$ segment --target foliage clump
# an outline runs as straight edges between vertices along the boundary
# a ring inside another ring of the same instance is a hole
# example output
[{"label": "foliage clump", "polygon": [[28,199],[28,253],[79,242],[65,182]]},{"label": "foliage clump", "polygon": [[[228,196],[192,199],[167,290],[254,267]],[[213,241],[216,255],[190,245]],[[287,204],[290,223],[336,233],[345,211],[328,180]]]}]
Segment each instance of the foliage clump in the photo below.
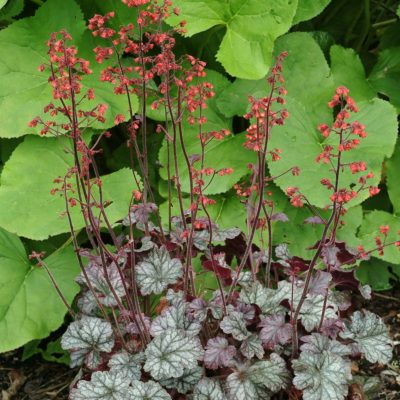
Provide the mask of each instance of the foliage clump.
[{"label": "foliage clump", "polygon": [[[55,181],[54,194],[63,196],[81,273],[77,280],[82,287],[76,308],[70,306],[59,292],[74,319],[63,336],[62,346],[71,352],[72,366],[82,365],[82,374],[71,390],[70,399],[269,399],[284,392],[291,398],[340,400],[345,398],[352,380],[351,360],[362,357],[370,362],[388,363],[391,358],[391,341],[383,321],[369,311],[351,311],[351,292],[358,290],[367,298],[371,289],[360,285],[353,273],[359,259],[367,259],[373,251],[384,252],[387,246],[400,246],[400,242],[387,240],[389,227],[382,226],[374,248],[354,247],[336,237],[349,203],[361,193],[376,195],[380,189],[369,183],[373,176],[364,160],[351,159],[352,152],[367,135],[364,125],[354,118],[359,109],[345,86],[338,87],[328,105],[334,116],[333,124],[322,123],[318,128],[325,140],[321,153],[313,155],[318,163],[326,165],[326,175],[320,182],[327,190],[325,210],[328,216],[322,215],[296,185],[287,187],[286,193],[293,207],[307,207],[311,214],[305,222],[323,226],[319,241],[309,244],[314,254],[308,260],[290,254],[286,245],[272,246],[272,223],[291,223],[286,213],[276,212],[271,195],[275,181],[284,175],[298,176],[302,169],[294,165],[273,177],[266,166],[267,161],[279,163],[283,151],[269,145],[277,127],[284,126],[291,114],[285,107],[287,93],[283,74],[286,52],[279,55],[266,81],[269,95],[249,98],[249,110],[244,116],[249,122],[243,147],[250,161],[248,175],[234,185],[246,211],[244,232],[231,220],[232,229],[223,229],[213,221],[209,210],[217,201],[207,193],[208,186],[234,173],[229,164],[217,169],[207,163],[207,148],[231,135],[227,129],[207,131],[204,111],[215,94],[213,85],[206,80],[205,63],[191,56],[176,57],[174,32],[184,33],[184,21],[175,30],[165,30],[162,22],[172,14],[180,14],[170,1],[126,0],[125,5],[138,10],[135,25],[121,26],[118,31],[108,26],[115,12],[93,17],[88,24],[94,36],[105,41],[94,48],[97,62],[106,64],[99,79],[114,86],[115,96],[126,96],[128,115],[116,114],[114,124],[126,123],[127,141],[132,160],[131,202],[125,218],[115,225],[107,217],[108,204],[96,161],[101,141],[111,135],[105,130],[93,141],[87,133],[94,122],[104,123],[107,104],[95,104],[96,92],[90,88],[84,91],[81,81],[91,73],[89,62],[79,56],[67,32],[54,33],[48,41],[49,62],[40,66],[40,71],[49,71],[54,100],[44,108],[49,120],[38,117],[29,122],[31,127],[40,126],[42,135],[67,136],[71,142],[74,166]],[[162,220],[149,177],[148,126],[146,118],[149,110],[162,110],[165,120],[155,127],[156,132],[165,136],[168,149],[168,218]],[[79,244],[69,212],[74,206],[80,209],[87,233],[86,246]],[[187,126],[196,129],[200,153],[191,154],[185,144]],[[206,271],[211,272],[216,290],[200,291],[198,283]],[[185,193],[178,157],[183,157],[189,190]],[[131,95],[137,95],[141,101],[139,113],[132,106]],[[93,102],[93,108],[81,108],[82,100]],[[59,123],[50,118],[63,115],[65,122]],[[46,268],[40,254],[34,256]]]}]

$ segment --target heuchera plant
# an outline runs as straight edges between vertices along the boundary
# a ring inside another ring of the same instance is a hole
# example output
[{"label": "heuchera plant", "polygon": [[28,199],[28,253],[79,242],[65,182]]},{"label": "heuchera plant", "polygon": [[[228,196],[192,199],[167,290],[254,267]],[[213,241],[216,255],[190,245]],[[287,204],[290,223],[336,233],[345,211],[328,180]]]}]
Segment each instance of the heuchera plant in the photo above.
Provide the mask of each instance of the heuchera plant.
[{"label": "heuchera plant", "polygon": [[[212,141],[224,140],[230,131],[206,131],[203,111],[214,94],[212,85],[205,79],[205,63],[190,56],[176,57],[174,53],[174,32],[182,33],[185,24],[167,31],[163,21],[172,13],[180,13],[169,1],[122,0],[129,7],[137,8],[137,21],[115,31],[106,25],[115,13],[92,17],[88,28],[106,44],[94,49],[99,63],[107,62],[100,79],[113,85],[115,93],[127,98],[127,115],[116,115],[115,124],[126,122],[127,141],[132,163],[132,196],[126,218],[113,227],[107,217],[108,201],[104,194],[96,159],[102,141],[111,135],[104,131],[93,141],[90,128],[94,121],[103,121],[107,104],[96,104],[96,94],[92,89],[82,92],[81,80],[91,73],[89,62],[79,57],[67,32],[54,33],[48,42],[49,62],[38,69],[49,72],[54,100],[45,107],[49,120],[34,118],[29,125],[41,127],[40,134],[70,137],[75,164],[63,177],[56,177],[53,194],[65,196],[65,215],[70,223],[72,239],[82,272],[77,279],[82,289],[75,305],[68,305],[39,252],[31,255],[46,269],[73,319],[62,339],[62,347],[71,352],[71,367],[81,366],[80,374],[71,386],[70,400],[107,399],[262,399],[283,398],[313,400],[338,400],[346,398],[352,380],[351,360],[362,357],[372,363],[388,363],[391,358],[391,340],[382,319],[368,311],[351,311],[351,291],[358,290],[369,299],[370,288],[359,284],[353,272],[358,260],[367,258],[373,251],[384,252],[386,245],[400,246],[400,242],[386,242],[389,226],[382,226],[374,249],[357,248],[336,239],[336,232],[346,212],[346,204],[366,189],[372,196],[380,190],[367,184],[371,174],[362,160],[344,161],[366,135],[365,127],[352,118],[358,110],[346,87],[338,87],[329,105],[335,116],[333,126],[319,125],[319,132],[328,139],[316,161],[327,164],[327,175],[320,183],[326,187],[329,218],[323,218],[296,187],[289,187],[286,192],[293,207],[308,207],[311,213],[307,223],[322,224],[324,228],[318,243],[309,243],[314,252],[310,261],[289,254],[286,244],[272,246],[272,221],[288,221],[286,214],[275,212],[270,190],[278,176],[270,176],[266,167],[266,159],[280,160],[280,149],[270,149],[269,140],[276,125],[282,125],[290,115],[284,107],[286,93],[282,71],[286,54],[279,55],[266,81],[270,89],[268,97],[249,99],[247,139],[243,151],[249,151],[249,176],[234,186],[247,212],[247,232],[241,232],[232,220],[232,229],[222,229],[210,218],[209,207],[215,201],[204,194],[210,182],[233,172],[230,166],[217,170],[207,163],[207,147]],[[161,220],[150,183],[147,140],[154,127],[145,119],[149,107],[164,111],[165,121],[154,128],[156,132],[165,136],[168,145],[169,219]],[[202,275],[194,272],[193,263],[200,260],[203,271],[212,271],[219,288],[209,296],[199,292],[196,282]],[[185,121],[197,128],[201,154],[189,154],[185,145]],[[78,240],[70,214],[71,207],[79,207],[86,225],[87,241]],[[190,180],[189,197],[183,194],[177,159],[179,152],[183,154]],[[346,169],[359,176],[357,187],[343,187],[340,177]],[[131,107],[130,97],[133,93],[140,97],[139,113]],[[83,97],[93,102],[92,109],[80,109]],[[179,215],[172,215],[172,199],[177,199]],[[59,125],[50,118],[62,114],[66,121]],[[285,173],[297,175],[302,172],[295,165]]]}]

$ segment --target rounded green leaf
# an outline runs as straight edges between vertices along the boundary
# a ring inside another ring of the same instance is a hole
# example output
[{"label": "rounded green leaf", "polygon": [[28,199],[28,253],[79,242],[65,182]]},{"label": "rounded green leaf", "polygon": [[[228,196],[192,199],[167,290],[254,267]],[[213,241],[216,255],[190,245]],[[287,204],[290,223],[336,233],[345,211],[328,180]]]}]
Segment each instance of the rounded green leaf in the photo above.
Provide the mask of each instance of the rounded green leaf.
[{"label": "rounded green leaf", "polygon": [[[119,113],[126,114],[128,109],[127,102],[124,96],[115,96],[112,85],[100,81],[100,70],[106,66],[96,64],[92,49],[95,43],[90,32],[86,31],[82,41],[81,38],[85,30],[85,24],[81,10],[73,0],[48,0],[43,6],[39,8],[35,16],[19,20],[0,32],[0,113],[7,116],[2,122],[0,129],[0,137],[17,137],[30,133],[36,133],[38,129],[28,128],[28,123],[35,117],[39,115],[46,121],[50,118],[48,114],[44,114],[43,109],[53,98],[51,87],[48,82],[49,72],[38,72],[39,65],[48,62],[47,48],[46,43],[51,33],[63,29],[69,32],[78,46],[79,54],[90,61],[90,67],[94,72],[82,79],[83,93],[89,88],[95,88],[95,101],[84,100],[80,102],[80,109],[92,109],[96,104],[105,103],[110,107],[105,114],[106,122],[103,124],[96,121],[92,124],[93,128],[108,128],[114,125],[114,116]],[[60,115],[51,119],[58,122],[66,120]],[[133,109],[137,108],[137,100],[133,95]]]},{"label": "rounded green leaf", "polygon": [[[66,216],[62,216],[65,210],[65,201],[62,194],[51,195],[49,191],[57,185],[52,181],[59,176],[64,176],[73,163],[72,155],[65,152],[65,148],[69,148],[70,144],[66,138],[52,138],[46,139],[29,135],[15,150],[5,165],[1,175],[0,202],[3,206],[0,210],[0,225],[9,231],[28,238],[39,240],[65,232],[69,232],[69,225]],[[109,220],[113,223],[127,214],[132,190],[136,188],[132,172],[126,168],[102,177],[104,200],[109,200],[113,203],[106,209]],[[76,206],[70,209],[75,229],[79,229],[85,226],[78,206]]]},{"label": "rounded green leaf", "polygon": [[[44,268],[32,265],[29,261],[21,240],[16,236],[0,228],[0,338],[0,353],[17,348],[31,340],[44,338],[59,327],[63,322],[67,309],[59,297]],[[79,287],[74,281],[79,269],[75,254],[72,248],[68,247],[57,251],[44,260],[63,294],[68,302],[72,302],[73,298],[79,292]]]},{"label": "rounded green leaf", "polygon": [[400,47],[393,47],[388,49],[384,50],[379,53],[378,60],[371,73],[368,78],[375,90],[389,98],[391,103],[400,111]]},{"label": "rounded green leaf", "polygon": [[308,20],[320,14],[327,6],[331,0],[299,0],[297,10],[292,24],[296,24],[300,22]]},{"label": "rounded green leaf", "polygon": [[42,112],[43,108],[52,99],[50,86],[47,81],[47,74],[38,72],[38,66],[47,61],[47,51],[46,42],[52,32],[65,28],[75,39],[79,39],[85,28],[84,22],[81,11],[73,0],[49,0],[43,6],[39,8],[35,16],[19,20],[0,32],[0,113],[8,116],[1,121],[0,132],[0,137],[17,137],[34,131],[27,126],[29,121]]},{"label": "rounded green leaf", "polygon": [[396,148],[391,158],[385,162],[386,178],[386,182],[388,190],[388,194],[394,210],[395,214],[400,214],[400,188],[399,181],[400,159],[400,141],[397,142]]},{"label": "rounded green leaf", "polygon": [[369,284],[374,291],[385,291],[390,289],[393,287],[392,283],[398,280],[400,276],[400,265],[392,264],[378,259],[373,256],[370,260],[361,262],[360,266],[357,269],[357,276],[360,281],[364,284]]},{"label": "rounded green leaf", "polygon": [[[300,176],[286,174],[280,178],[276,182],[281,189],[285,190],[290,186],[299,188],[312,204],[322,208],[330,203],[329,197],[330,193],[320,182],[322,178],[334,179],[329,165],[315,162],[315,158],[321,153],[323,144],[322,137],[311,122],[304,108],[298,103],[288,98],[287,106],[290,115],[283,126],[274,127],[270,141],[270,148],[278,148],[282,150],[281,160],[269,163],[271,175],[276,176],[295,166],[300,167]],[[366,162],[368,171],[374,171],[374,178],[369,180],[370,185],[377,186],[380,181],[383,158],[390,156],[393,152],[397,136],[397,119],[396,110],[388,102],[378,99],[358,104],[360,111],[351,118],[357,120],[366,126],[367,137],[361,140],[360,144],[356,149],[343,153],[342,162],[346,163],[360,161]],[[347,168],[340,176],[340,187],[348,187],[352,184],[357,184],[358,174],[352,174]],[[368,191],[364,191],[349,203],[353,206],[359,204],[369,196]],[[327,143],[335,145],[332,141],[337,138],[331,137]]]},{"label": "rounded green leaf", "polygon": [[258,79],[265,76],[271,64],[273,47],[275,39],[289,30],[297,7],[297,0],[230,0],[226,1],[214,0],[177,0],[173,3],[181,10],[180,16],[173,16],[168,19],[171,24],[177,24],[183,19],[187,21],[187,35],[191,36],[220,24],[226,28],[226,33],[223,39],[216,57],[230,75],[248,79]]},{"label": "rounded green leaf", "polygon": [[[210,194],[222,193],[232,188],[235,183],[248,172],[247,163],[256,161],[254,153],[247,150],[243,147],[245,136],[243,133],[236,135],[231,135],[222,140],[214,140],[206,146],[205,153],[205,167],[209,167],[218,170],[222,168],[233,168],[233,173],[222,177],[217,175],[211,180],[210,176],[204,178],[206,188],[203,193]],[[213,98],[207,102],[207,108],[203,110],[203,115],[207,118],[207,122],[202,126],[202,132],[217,131],[223,129],[230,129],[232,124],[231,119],[225,117],[221,114],[216,105],[217,99]],[[198,125],[190,125],[186,120],[186,115],[183,118],[183,132],[185,147],[188,155],[201,155],[201,145],[198,137],[199,131]],[[185,159],[182,151],[179,136],[177,142],[178,157],[177,155],[179,174],[183,191],[189,192],[189,175]],[[216,93],[223,91],[229,86],[229,81],[220,74],[214,71],[208,70],[207,76],[204,80],[213,84]],[[163,179],[167,179],[168,175],[167,164],[168,157],[167,148],[167,142],[165,138],[159,154],[159,160],[162,167],[160,170],[160,175]],[[174,163],[170,163],[171,176],[175,175]],[[172,145],[170,142],[170,153],[172,161]],[[200,162],[197,162],[194,166],[199,169]],[[172,128],[170,128],[170,135],[172,135]]]},{"label": "rounded green leaf", "polygon": [[[288,54],[282,64],[283,70],[284,84],[289,96],[302,103],[313,123],[317,124],[325,120],[330,121],[332,114],[326,105],[332,95],[334,88],[333,80],[325,56],[316,41],[307,33],[295,32],[280,37],[275,44],[274,55],[276,56],[287,50]],[[249,107],[248,96],[260,97],[269,94],[269,86],[265,80],[253,81],[249,80],[237,79],[217,97],[217,104],[219,109],[225,116],[242,115],[246,113]]]},{"label": "rounded green leaf", "polygon": [[364,67],[357,53],[352,49],[334,45],[330,49],[331,68],[335,85],[335,87],[344,86],[350,90],[352,98],[356,101],[370,100],[376,96],[376,92],[372,88],[370,84],[366,79]]},{"label": "rounded green leaf", "polygon": [[4,6],[0,10],[0,21],[5,22],[12,22],[14,17],[18,16],[23,10],[24,8],[24,0],[6,0]]},{"label": "rounded green leaf", "polygon": [[[376,210],[366,214],[363,221],[358,235],[366,251],[368,251],[376,248],[375,237],[380,235],[383,242],[384,237],[379,231],[380,226],[384,225],[388,225],[390,228],[386,239],[386,243],[391,243],[400,240],[398,232],[400,231],[400,218],[398,217],[383,211]],[[373,256],[387,262],[395,264],[400,264],[400,254],[399,247],[392,246],[385,247],[383,256],[379,255],[378,252],[373,252]]]}]

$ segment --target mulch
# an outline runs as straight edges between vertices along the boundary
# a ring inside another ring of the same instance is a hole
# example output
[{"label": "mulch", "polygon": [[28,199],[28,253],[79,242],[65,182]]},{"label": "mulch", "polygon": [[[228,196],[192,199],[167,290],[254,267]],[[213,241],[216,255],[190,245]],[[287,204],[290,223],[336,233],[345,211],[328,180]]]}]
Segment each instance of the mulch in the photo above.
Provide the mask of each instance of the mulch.
[{"label": "mulch", "polygon": [[[23,362],[21,361],[22,349],[0,354],[0,391],[2,395],[2,400],[67,400],[69,385],[77,373],[76,369],[72,370],[66,365],[46,362],[39,356],[35,356]],[[373,365],[362,362],[353,364],[353,372],[359,375],[380,377],[381,387],[371,400],[400,400],[400,296],[400,286],[389,291],[374,295],[372,301],[366,301],[359,297],[355,299],[355,308],[360,309],[364,308],[376,313],[381,316],[389,327],[395,345],[393,358],[390,364],[386,366],[377,364]],[[363,395],[355,391],[349,400],[364,400]]]}]

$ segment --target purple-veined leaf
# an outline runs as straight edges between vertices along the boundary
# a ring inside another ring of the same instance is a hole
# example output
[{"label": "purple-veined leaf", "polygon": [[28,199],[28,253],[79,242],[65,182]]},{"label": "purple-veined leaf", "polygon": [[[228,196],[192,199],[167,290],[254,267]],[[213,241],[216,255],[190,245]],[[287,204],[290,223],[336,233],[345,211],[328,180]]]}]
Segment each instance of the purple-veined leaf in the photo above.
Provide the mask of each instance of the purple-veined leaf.
[{"label": "purple-veined leaf", "polygon": [[218,337],[209,339],[205,348],[204,359],[205,366],[210,369],[217,369],[223,366],[228,366],[230,362],[236,353],[236,349],[233,345],[229,345],[229,343],[227,339],[223,337]]},{"label": "purple-veined leaf", "polygon": [[292,326],[288,323],[285,322],[285,315],[278,315],[269,316],[262,320],[258,327],[262,327],[260,334],[260,338],[265,346],[272,348],[278,344],[284,344],[288,343],[291,339],[292,331]]}]

